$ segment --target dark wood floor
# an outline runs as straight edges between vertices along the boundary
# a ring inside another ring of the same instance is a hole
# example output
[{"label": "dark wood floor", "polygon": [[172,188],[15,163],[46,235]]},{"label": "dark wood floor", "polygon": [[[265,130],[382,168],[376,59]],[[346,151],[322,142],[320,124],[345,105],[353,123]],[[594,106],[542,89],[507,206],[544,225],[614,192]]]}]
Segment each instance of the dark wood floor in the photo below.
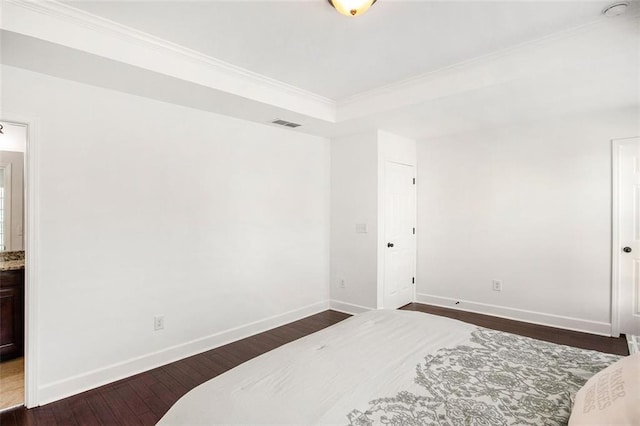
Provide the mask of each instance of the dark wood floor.
[{"label": "dark wood floor", "polygon": [[626,339],[624,336],[617,338],[606,337],[527,323],[452,309],[416,303],[413,303],[400,308],[404,310],[418,311],[452,318],[484,327],[516,334],[550,342],[603,352],[621,355],[629,355]]},{"label": "dark wood floor", "polygon": [[[299,338],[315,332],[346,319],[350,315],[332,311],[326,311],[283,326],[119,381],[72,397],[30,410],[22,408],[0,413],[0,426],[24,425],[154,425],[179,398],[192,388],[248,360]],[[628,354],[624,337],[616,339],[574,332],[421,304],[411,304],[401,308],[446,316],[486,327],[562,344],[624,355]]]}]

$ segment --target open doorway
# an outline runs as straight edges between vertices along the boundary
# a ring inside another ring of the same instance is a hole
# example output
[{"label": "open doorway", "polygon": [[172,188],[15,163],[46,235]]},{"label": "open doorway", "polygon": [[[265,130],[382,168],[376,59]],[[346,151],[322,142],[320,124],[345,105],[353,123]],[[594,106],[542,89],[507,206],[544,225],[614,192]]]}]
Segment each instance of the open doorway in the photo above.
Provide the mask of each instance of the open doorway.
[{"label": "open doorway", "polygon": [[25,369],[24,365],[25,341],[25,223],[25,173],[28,125],[0,121],[0,205],[0,384],[0,411],[25,404]]}]

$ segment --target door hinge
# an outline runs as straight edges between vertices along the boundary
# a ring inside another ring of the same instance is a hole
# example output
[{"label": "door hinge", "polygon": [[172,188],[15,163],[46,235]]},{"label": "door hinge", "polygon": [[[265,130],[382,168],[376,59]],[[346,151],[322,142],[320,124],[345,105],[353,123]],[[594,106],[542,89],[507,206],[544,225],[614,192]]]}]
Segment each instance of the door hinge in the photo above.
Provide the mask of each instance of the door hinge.
[{"label": "door hinge", "polygon": [[415,284],[415,277],[412,277],[412,284]]},{"label": "door hinge", "polygon": [[414,230],[412,232],[415,236],[415,227],[411,228]]},{"label": "door hinge", "polygon": [[415,177],[414,179],[413,177],[413,183],[415,186],[416,181]]}]

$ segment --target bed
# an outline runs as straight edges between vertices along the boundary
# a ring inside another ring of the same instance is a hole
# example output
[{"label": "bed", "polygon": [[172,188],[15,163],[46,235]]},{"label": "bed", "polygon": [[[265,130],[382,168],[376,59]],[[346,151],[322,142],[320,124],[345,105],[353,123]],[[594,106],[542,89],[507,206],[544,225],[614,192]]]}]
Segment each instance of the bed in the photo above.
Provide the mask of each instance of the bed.
[{"label": "bed", "polygon": [[566,425],[571,411],[571,398],[591,376],[618,360],[619,356],[563,346],[479,327],[451,319],[418,312],[379,310],[357,315],[328,328],[285,345],[247,362],[195,388],[181,398],[160,421],[161,425],[232,424],[333,424],[364,425],[383,424],[410,425],[425,424],[448,425]]}]

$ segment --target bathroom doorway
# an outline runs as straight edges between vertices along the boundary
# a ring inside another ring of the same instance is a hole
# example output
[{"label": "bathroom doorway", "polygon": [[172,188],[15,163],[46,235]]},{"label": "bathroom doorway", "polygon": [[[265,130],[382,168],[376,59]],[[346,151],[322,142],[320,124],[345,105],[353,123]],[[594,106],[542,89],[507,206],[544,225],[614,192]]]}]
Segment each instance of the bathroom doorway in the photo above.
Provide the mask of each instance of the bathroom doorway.
[{"label": "bathroom doorway", "polygon": [[25,175],[28,135],[28,125],[0,120],[0,317],[0,411],[24,405],[25,401],[25,297],[26,293],[25,266],[26,174]]}]

